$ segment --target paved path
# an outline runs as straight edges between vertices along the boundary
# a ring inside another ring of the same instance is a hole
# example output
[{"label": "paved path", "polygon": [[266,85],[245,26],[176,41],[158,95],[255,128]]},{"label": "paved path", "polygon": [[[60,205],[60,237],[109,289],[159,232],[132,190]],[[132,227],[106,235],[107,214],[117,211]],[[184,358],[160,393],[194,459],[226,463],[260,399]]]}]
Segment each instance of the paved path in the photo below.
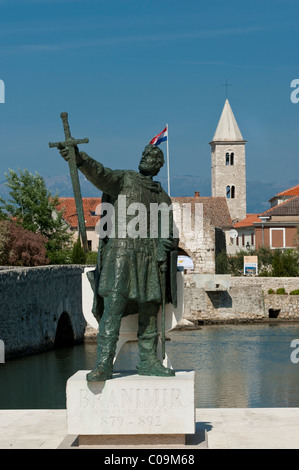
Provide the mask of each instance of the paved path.
[{"label": "paved path", "polygon": [[[213,449],[299,449],[299,408],[250,408],[246,409],[236,408],[232,409],[224,408],[196,409],[197,432],[195,436],[188,436],[187,443],[187,448],[200,449],[208,448]],[[67,447],[68,438],[67,433],[66,410],[0,410],[0,449],[54,449]],[[204,430],[207,434],[204,442]],[[69,439],[69,444],[74,439]]]}]

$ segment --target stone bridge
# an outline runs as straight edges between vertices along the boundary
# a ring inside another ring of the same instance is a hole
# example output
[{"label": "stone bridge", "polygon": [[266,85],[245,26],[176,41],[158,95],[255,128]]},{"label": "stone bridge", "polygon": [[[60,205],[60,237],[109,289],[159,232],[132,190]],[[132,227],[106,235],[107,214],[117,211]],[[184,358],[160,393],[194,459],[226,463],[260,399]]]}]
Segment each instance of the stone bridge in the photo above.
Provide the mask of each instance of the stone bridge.
[{"label": "stone bridge", "polygon": [[44,351],[58,346],[83,342],[86,323],[82,310],[82,290],[81,277],[84,267],[76,265],[68,266],[47,266],[41,267],[4,269],[0,270],[0,339],[4,342],[6,359],[23,355]]}]

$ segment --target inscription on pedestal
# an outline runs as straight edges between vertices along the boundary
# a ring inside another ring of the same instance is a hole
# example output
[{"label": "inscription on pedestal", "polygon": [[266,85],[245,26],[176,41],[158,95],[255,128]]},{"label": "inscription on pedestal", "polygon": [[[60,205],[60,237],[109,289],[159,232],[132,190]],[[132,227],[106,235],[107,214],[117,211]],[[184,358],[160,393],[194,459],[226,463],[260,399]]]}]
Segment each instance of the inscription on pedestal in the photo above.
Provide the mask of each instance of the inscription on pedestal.
[{"label": "inscription on pedestal", "polygon": [[145,377],[134,375],[119,374],[119,376],[105,382],[85,382],[86,371],[80,371],[68,380],[67,395],[68,429],[69,434],[152,434],[178,434],[194,432],[195,413],[194,404],[194,372],[178,372],[176,376],[168,378],[158,377]]},{"label": "inscription on pedestal", "polygon": [[98,394],[92,394],[85,388],[80,390],[80,407],[85,408],[90,406],[96,410],[116,409],[135,410],[141,408],[181,408],[183,407],[181,399],[181,390],[177,388],[165,389],[156,389],[152,390],[148,389],[125,389],[123,388],[118,391],[114,390],[110,390],[107,394],[102,393]]}]

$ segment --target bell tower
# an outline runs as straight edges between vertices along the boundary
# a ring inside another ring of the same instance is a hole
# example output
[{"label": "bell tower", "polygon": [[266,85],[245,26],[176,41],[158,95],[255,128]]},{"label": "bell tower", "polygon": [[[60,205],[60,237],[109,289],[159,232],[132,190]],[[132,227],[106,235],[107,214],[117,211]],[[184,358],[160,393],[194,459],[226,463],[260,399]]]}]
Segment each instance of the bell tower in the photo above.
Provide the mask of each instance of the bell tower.
[{"label": "bell tower", "polygon": [[243,138],[234,116],[228,99],[226,99],[222,113],[213,139],[210,143],[211,147],[211,175],[212,197],[225,197],[227,201],[228,206],[233,223],[242,220],[246,217],[246,175],[245,152],[245,145],[246,141]]}]

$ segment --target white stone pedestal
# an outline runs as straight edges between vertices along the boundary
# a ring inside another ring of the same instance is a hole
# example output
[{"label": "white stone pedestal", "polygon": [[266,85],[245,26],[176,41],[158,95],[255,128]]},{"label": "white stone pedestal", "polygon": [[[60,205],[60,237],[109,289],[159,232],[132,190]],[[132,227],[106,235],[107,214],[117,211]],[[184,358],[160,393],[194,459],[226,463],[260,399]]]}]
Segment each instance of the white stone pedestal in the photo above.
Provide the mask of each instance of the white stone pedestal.
[{"label": "white stone pedestal", "polygon": [[90,371],[79,371],[67,381],[67,410],[68,434],[83,436],[115,436],[176,435],[195,434],[194,371],[177,371],[175,377],[166,377],[140,376],[133,373],[114,373],[113,379],[102,382],[86,382],[86,374]]}]

